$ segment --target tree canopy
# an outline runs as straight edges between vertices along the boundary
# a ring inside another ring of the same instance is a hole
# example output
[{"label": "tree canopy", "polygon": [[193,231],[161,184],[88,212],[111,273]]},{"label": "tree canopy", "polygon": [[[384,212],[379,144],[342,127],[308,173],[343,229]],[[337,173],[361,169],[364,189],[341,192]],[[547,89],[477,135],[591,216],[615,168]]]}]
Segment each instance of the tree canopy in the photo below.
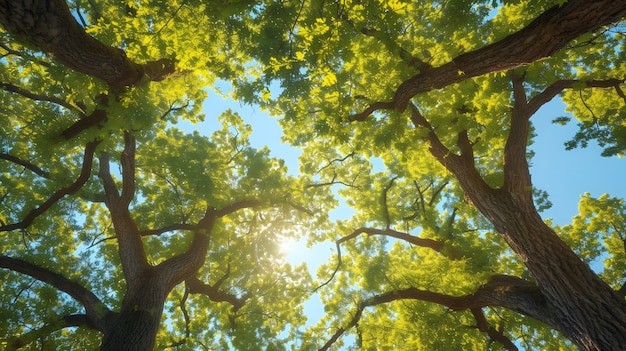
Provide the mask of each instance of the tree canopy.
[{"label": "tree canopy", "polygon": [[[549,189],[537,189],[531,181],[529,143],[542,131],[533,127],[532,118],[543,105],[560,97],[569,114],[554,121],[562,124],[577,123],[579,130],[565,146],[570,149],[598,142],[607,158],[626,154],[626,113],[625,2],[610,0],[412,1],[390,0],[234,1],[0,0],[0,81],[2,105],[0,129],[0,345],[5,349],[202,350],[336,350],[340,349],[483,350],[549,349],[620,350],[626,343],[626,206],[620,197],[582,195],[578,213],[569,225],[554,225],[538,213],[549,205]],[[249,144],[251,128],[235,111],[213,111],[202,103],[220,80],[232,87],[227,97],[265,109],[279,119],[285,141],[303,151],[298,171],[290,170],[266,148],[256,149]],[[334,244],[335,252],[316,272],[287,261],[279,246],[289,240]],[[177,123],[204,121],[204,112],[220,116],[214,132],[182,130]],[[324,315],[320,320],[308,321],[304,303],[318,300]],[[352,209],[350,218],[331,219],[329,213],[340,203]]]}]

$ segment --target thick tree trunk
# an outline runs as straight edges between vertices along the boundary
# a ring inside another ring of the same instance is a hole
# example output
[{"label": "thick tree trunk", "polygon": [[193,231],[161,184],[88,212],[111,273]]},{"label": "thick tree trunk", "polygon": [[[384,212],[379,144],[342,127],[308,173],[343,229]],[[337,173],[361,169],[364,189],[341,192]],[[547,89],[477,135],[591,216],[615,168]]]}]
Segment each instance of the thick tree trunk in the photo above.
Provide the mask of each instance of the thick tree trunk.
[{"label": "thick tree trunk", "polygon": [[135,291],[128,291],[124,300],[120,311],[116,318],[108,322],[108,327],[99,350],[106,351],[150,351],[154,349],[157,333],[160,325],[163,307],[169,291],[167,282],[159,280],[157,276],[143,278],[141,283],[137,285]]},{"label": "thick tree trunk", "polygon": [[528,110],[522,84],[523,76],[515,76],[513,82],[515,103],[512,113],[511,129],[505,148],[504,173],[505,183],[500,189],[494,189],[487,185],[475,167],[473,149],[465,131],[460,132],[457,143],[461,155],[453,153],[441,143],[433,128],[413,105],[411,119],[415,125],[428,129],[432,155],[456,177],[467,196],[481,213],[489,219],[511,248],[518,255],[535,279],[544,297],[546,312],[553,328],[557,329],[584,351],[623,351],[626,344],[626,303],[623,298],[596,275],[539,216],[533,203],[531,179],[526,158],[526,145],[529,129],[528,120],[533,110]]},{"label": "thick tree trunk", "polygon": [[554,317],[554,327],[579,346],[581,350],[623,351],[626,344],[626,304],[623,299],[593,272],[557,235],[550,227],[545,224],[532,205],[518,199],[503,190],[497,190],[488,195],[475,193],[470,195],[476,205],[492,222],[510,246],[524,262],[536,280],[546,300],[549,311]]}]

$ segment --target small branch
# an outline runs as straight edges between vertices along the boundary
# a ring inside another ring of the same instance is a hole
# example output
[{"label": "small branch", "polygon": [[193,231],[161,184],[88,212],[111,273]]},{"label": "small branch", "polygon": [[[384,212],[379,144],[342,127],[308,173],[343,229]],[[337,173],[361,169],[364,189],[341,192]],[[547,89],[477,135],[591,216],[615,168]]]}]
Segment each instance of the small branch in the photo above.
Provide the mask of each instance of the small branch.
[{"label": "small branch", "polygon": [[[457,297],[419,289],[413,287],[397,290],[368,298],[358,304],[353,316],[344,327],[339,328],[319,350],[323,351],[327,350],[349,329],[357,325],[365,308],[400,300],[416,300],[429,302],[444,306],[453,311],[468,310],[473,311],[486,306],[498,306],[505,307],[545,322],[551,318],[550,313],[547,309],[541,293],[537,286],[520,278],[501,275],[495,275],[484,285],[479,288],[474,294]],[[495,329],[486,327],[484,331],[480,325],[479,330],[487,332],[491,339],[502,343],[510,350],[516,350],[509,347],[510,340]],[[481,324],[480,315],[478,315],[477,323]]]},{"label": "small branch", "polygon": [[90,328],[96,328],[87,316],[83,314],[74,314],[70,315],[64,316],[54,321],[39,328],[16,337],[10,338],[6,341],[6,347],[5,351],[17,350],[24,347],[38,339],[45,337],[56,331],[70,327],[77,327],[86,326]]},{"label": "small branch", "polygon": [[515,351],[519,351],[516,345],[500,330],[498,330],[488,324],[483,312],[480,308],[472,308],[470,310],[475,319],[477,323],[476,328],[480,331],[487,334],[492,341],[496,341],[503,345],[506,350]]},{"label": "small branch", "polygon": [[394,177],[390,180],[388,185],[384,187],[381,196],[381,200],[383,208],[385,220],[386,229],[389,230],[391,226],[391,220],[388,206],[387,201],[387,194],[389,190],[393,187],[395,180],[399,177],[395,176],[397,177]]},{"label": "small branch", "polygon": [[529,114],[532,115],[542,106],[550,101],[564,90],[569,89],[580,83],[584,83],[586,87],[605,88],[614,87],[618,95],[624,99],[626,104],[626,97],[620,88],[620,84],[624,83],[624,79],[608,79],[606,80],[592,80],[588,81],[572,80],[559,80],[553,83],[541,92],[535,95],[528,103],[527,109]]},{"label": "small branch", "polygon": [[139,235],[144,236],[154,236],[152,235],[158,236],[165,233],[173,231],[182,230],[192,230],[196,228],[196,226],[189,224],[180,223],[178,224],[173,224],[162,228],[140,231]]},{"label": "small branch", "polygon": [[306,185],[306,188],[325,187],[327,186],[340,185],[344,186],[348,188],[353,188],[360,189],[361,187],[348,183],[342,181],[338,181],[334,179],[331,180],[331,181],[319,183],[313,183]]},{"label": "small branch", "polygon": [[403,60],[408,66],[414,69],[419,72],[425,72],[433,67],[431,65],[413,56],[410,52],[403,48],[395,41],[379,31],[373,28],[368,28],[364,27],[360,29],[361,33],[376,39],[386,47],[392,54],[397,54],[399,58]]},{"label": "small branch", "polygon": [[18,2],[4,0],[0,2],[0,24],[10,33],[33,45],[42,51],[47,53],[60,63],[71,69],[103,80],[110,86],[113,91],[122,91],[125,87],[139,84],[145,75],[152,81],[160,81],[176,73],[175,60],[163,59],[148,62],[142,65],[130,60],[122,49],[104,44],[87,33],[71,12],[65,0],[31,1]]},{"label": "small branch", "polygon": [[443,243],[435,240],[429,239],[420,238],[416,236],[411,235],[407,233],[401,232],[391,229],[387,229],[381,230],[379,229],[362,227],[356,230],[350,234],[339,239],[337,243],[342,243],[355,238],[361,234],[365,234],[369,236],[376,235],[380,235],[387,236],[402,240],[412,244],[416,246],[432,249],[440,253],[444,246]]},{"label": "small branch", "polygon": [[441,183],[441,185],[434,190],[430,200],[429,202],[429,206],[433,206],[436,200],[439,195],[445,188],[449,183],[449,180],[445,180],[445,181]]},{"label": "small branch", "polygon": [[91,325],[100,331],[104,331],[104,318],[110,311],[98,297],[89,290],[78,283],[59,274],[20,259],[10,257],[2,255],[0,258],[0,268],[5,268],[23,274],[27,275],[40,281],[51,285],[57,289],[66,293],[84,306],[86,312],[86,316],[89,320]]},{"label": "small branch", "polygon": [[203,294],[209,297],[210,300],[216,302],[227,302],[233,306],[232,312],[237,312],[245,303],[245,299],[240,298],[232,294],[226,293],[220,290],[216,287],[209,284],[204,283],[198,279],[193,277],[186,280],[186,286],[190,294]]},{"label": "small branch", "polygon": [[21,222],[0,226],[0,232],[28,228],[36,218],[41,215],[66,195],[72,195],[82,188],[89,178],[91,174],[94,153],[99,141],[95,141],[87,144],[85,148],[82,167],[80,174],[76,180],[72,184],[57,191],[47,200],[38,207],[30,211]]},{"label": "small branch", "polygon": [[337,251],[337,264],[329,279],[315,288],[312,292],[315,292],[327,285],[332,281],[342,265],[341,244],[356,237],[361,234],[367,234],[368,236],[375,235],[383,235],[406,241],[414,245],[421,247],[430,248],[440,253],[444,246],[444,243],[429,239],[424,239],[405,233],[396,231],[392,229],[385,229],[383,230],[371,228],[361,227],[350,234],[339,239],[335,243]]},{"label": "small branch", "polygon": [[44,67],[49,68],[53,66],[48,62],[41,60],[41,56],[34,56],[25,52],[14,50],[4,43],[0,43],[1,48],[7,51],[7,54],[0,56],[2,59],[8,55],[14,55],[20,57],[25,60],[31,62],[35,63]]},{"label": "small branch", "polygon": [[4,83],[0,82],[0,88],[8,92],[11,92],[36,101],[50,102],[63,107],[71,111],[75,111],[81,114],[85,112],[78,109],[66,101],[56,97],[52,97],[44,95],[35,94],[17,86],[9,83]]},{"label": "small branch", "polygon": [[329,168],[335,163],[338,163],[342,164],[344,162],[348,159],[353,157],[357,154],[354,151],[341,158],[337,158],[330,160],[328,160],[327,164],[323,166],[319,169],[317,170],[316,174],[320,174],[324,169]]},{"label": "small branch", "polygon": [[175,348],[179,346],[184,345],[187,340],[190,336],[191,332],[189,327],[190,323],[190,318],[186,306],[186,302],[189,295],[189,291],[187,287],[185,287],[185,291],[183,296],[180,302],[180,308],[184,318],[185,322],[185,336],[181,340],[174,342],[165,348]]},{"label": "small branch", "polygon": [[135,156],[136,144],[134,136],[129,132],[125,132],[124,135],[125,146],[120,158],[122,169],[122,178],[123,184],[120,199],[120,205],[127,208],[134,197],[135,189]]},{"label": "small branch", "polygon": [[34,173],[45,178],[48,178],[50,174],[46,171],[28,161],[20,159],[21,158],[4,153],[0,153],[0,159],[3,159],[14,163],[24,167],[24,168],[28,169]]}]

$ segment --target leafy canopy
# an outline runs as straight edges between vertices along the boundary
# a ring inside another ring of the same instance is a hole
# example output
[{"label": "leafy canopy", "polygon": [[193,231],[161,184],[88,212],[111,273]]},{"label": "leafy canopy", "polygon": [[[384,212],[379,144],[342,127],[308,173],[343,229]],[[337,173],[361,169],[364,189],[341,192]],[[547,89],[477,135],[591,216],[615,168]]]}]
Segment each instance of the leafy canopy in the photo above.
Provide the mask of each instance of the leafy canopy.
[{"label": "leafy canopy", "polygon": [[[504,185],[504,152],[516,96],[514,78],[523,76],[523,95],[539,107],[559,93],[581,129],[566,146],[572,148],[597,140],[607,156],[624,154],[626,149],[624,79],[624,34],[615,26],[584,34],[550,57],[511,72],[496,71],[424,92],[411,103],[429,121],[418,126],[398,110],[377,111],[361,121],[352,118],[376,102],[389,100],[401,82],[514,33],[559,1],[305,1],[110,1],[68,2],[73,14],[89,34],[105,44],[124,49],[126,56],[139,64],[160,58],[174,59],[179,74],[157,82],[144,81],[121,92],[112,91],[104,82],[68,68],[8,33],[2,33],[0,76],[2,112],[0,127],[0,227],[22,222],[58,192],[86,179],[25,226],[0,232],[0,254],[25,260],[77,282],[94,293],[111,311],[120,308],[127,290],[111,210],[103,203],[104,181],[98,175],[106,159],[111,163],[112,176],[119,189],[125,188],[123,157],[127,149],[125,134],[131,131],[136,139],[134,195],[128,209],[139,230],[148,261],[155,266],[187,251],[194,239],[187,230],[212,208],[226,212],[211,231],[208,252],[194,278],[175,286],[167,297],[156,349],[307,349],[330,348],[443,350],[526,349],[570,349],[572,343],[543,323],[495,304],[479,308],[462,307],[454,298],[478,295],[497,273],[532,280],[531,274],[486,218],[469,202],[454,175],[430,154],[433,130],[450,153],[462,153],[459,135],[466,135],[479,173],[492,188]],[[604,262],[598,273],[615,290],[624,282],[624,200],[585,194],[572,224],[553,228],[586,263]],[[61,317],[81,313],[84,306],[50,284],[12,270],[0,270],[0,332],[4,343],[54,323]],[[215,111],[202,104],[218,79],[231,83],[232,92],[220,92],[237,101],[257,104],[280,118],[284,141],[302,149],[299,174],[288,173],[283,161],[270,156],[270,150],[249,147],[250,128],[235,111]],[[279,243],[296,238],[313,244],[335,242],[337,250],[316,272],[285,261]],[[101,335],[87,326],[40,334],[26,349],[97,349]],[[204,114],[219,115],[220,128],[212,134],[184,131],[175,125],[182,120],[194,123],[205,120]],[[331,224],[327,214],[337,203],[338,196],[355,214]],[[308,322],[302,303],[320,299],[324,315]],[[70,133],[77,121],[106,115],[89,128]],[[532,189],[537,204],[548,204],[544,190]],[[569,124],[569,116],[555,121]]]}]

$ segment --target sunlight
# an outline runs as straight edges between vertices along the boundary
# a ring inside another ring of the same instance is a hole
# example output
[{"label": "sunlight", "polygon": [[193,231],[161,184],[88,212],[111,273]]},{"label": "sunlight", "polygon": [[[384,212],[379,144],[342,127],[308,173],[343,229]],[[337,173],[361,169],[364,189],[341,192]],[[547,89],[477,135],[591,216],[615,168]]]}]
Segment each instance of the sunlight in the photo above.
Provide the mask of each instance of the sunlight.
[{"label": "sunlight", "polygon": [[297,240],[293,238],[283,238],[280,243],[279,246],[280,255],[287,256],[293,252],[297,243]]}]

